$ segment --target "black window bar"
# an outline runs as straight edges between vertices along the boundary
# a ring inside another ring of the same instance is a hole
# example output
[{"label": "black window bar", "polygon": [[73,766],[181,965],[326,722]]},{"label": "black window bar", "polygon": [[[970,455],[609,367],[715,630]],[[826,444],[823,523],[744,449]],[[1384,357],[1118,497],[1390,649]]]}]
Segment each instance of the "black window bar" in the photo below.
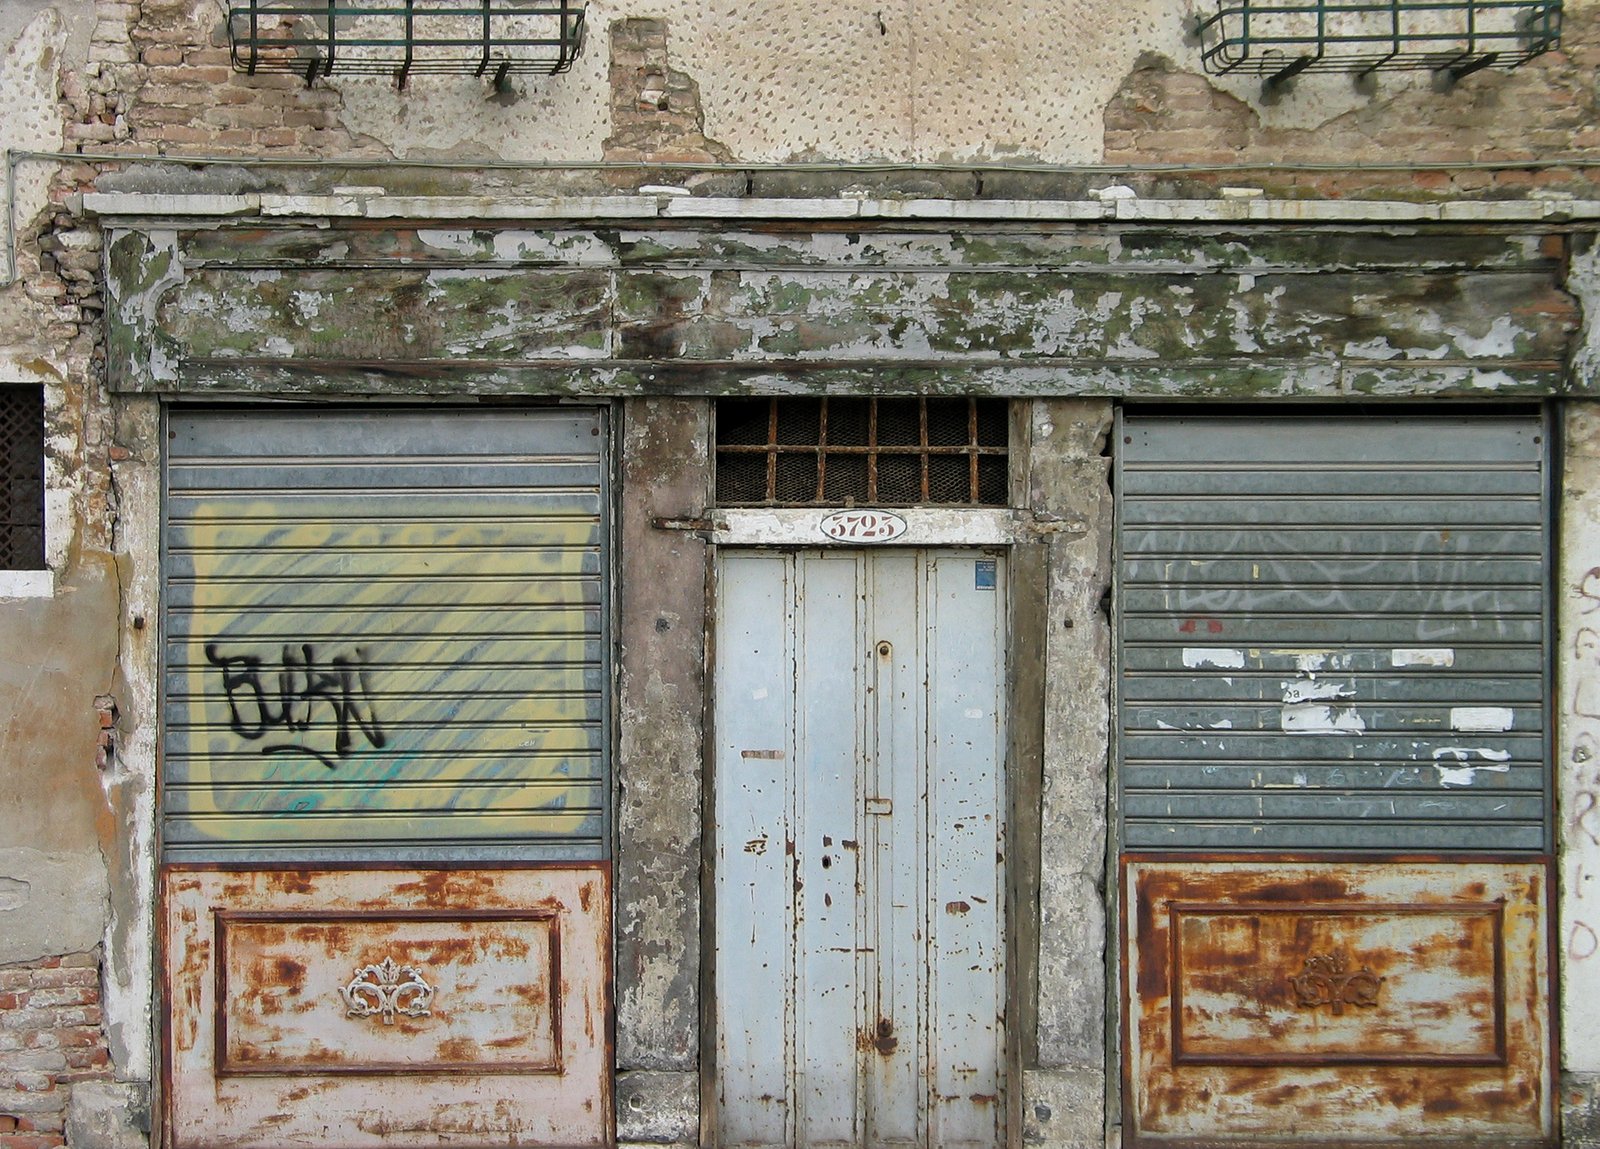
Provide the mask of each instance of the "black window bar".
[{"label": "black window bar", "polygon": [[233,0],[228,15],[232,66],[244,74],[290,73],[303,76],[308,84],[332,74],[388,75],[403,89],[414,74],[463,74],[489,78],[500,88],[512,74],[552,75],[567,71],[584,49],[585,7],[581,0]]},{"label": "black window bar", "polygon": [[1563,0],[1219,0],[1216,13],[1196,20],[1205,71],[1220,75],[1235,73],[1265,76],[1270,87],[1306,71],[1346,72],[1361,77],[1380,70],[1427,70],[1447,73],[1455,80],[1487,67],[1513,68],[1560,45]]},{"label": "black window bar", "polygon": [[0,570],[39,570],[45,568],[44,509],[44,422],[43,388],[36,386],[0,385]]}]

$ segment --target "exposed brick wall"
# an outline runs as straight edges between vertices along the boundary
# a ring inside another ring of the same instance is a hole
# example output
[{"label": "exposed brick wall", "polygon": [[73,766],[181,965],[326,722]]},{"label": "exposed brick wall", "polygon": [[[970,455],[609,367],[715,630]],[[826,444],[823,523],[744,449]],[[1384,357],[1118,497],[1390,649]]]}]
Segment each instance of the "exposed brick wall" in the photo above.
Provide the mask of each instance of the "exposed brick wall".
[{"label": "exposed brick wall", "polygon": [[342,94],[323,85],[307,89],[302,79],[291,75],[246,76],[232,71],[223,7],[186,0],[143,0],[139,3],[99,0],[87,68],[63,76],[62,95],[67,111],[67,146],[89,153],[153,154],[157,152],[262,155],[278,152],[300,156],[378,156],[383,151],[339,126]]},{"label": "exposed brick wall", "polygon": [[666,21],[634,18],[613,22],[610,32],[610,80],[612,136],[605,141],[605,155],[608,160],[632,161],[703,162],[733,159],[727,147],[706,137],[698,85],[687,74],[670,67]]},{"label": "exposed brick wall", "polygon": [[97,954],[81,953],[17,965],[0,966],[0,1149],[49,1149],[64,1145],[64,1129],[70,1090],[75,1082],[111,1077],[110,1060],[101,1025],[100,978]]},{"label": "exposed brick wall", "polygon": [[[1562,159],[1600,159],[1600,101],[1593,78],[1600,63],[1600,8],[1568,9],[1561,51],[1550,52],[1511,72],[1481,71],[1444,92],[1378,75],[1371,98],[1358,109],[1308,131],[1269,126],[1253,105],[1217,88],[1187,60],[1176,63],[1158,55],[1142,58],[1105,111],[1104,157],[1108,163],[1291,164],[1538,162],[1528,169],[1387,174],[1324,173],[1220,176],[1212,182],[1249,184],[1283,190],[1285,183],[1308,194],[1334,197],[1370,191],[1477,195],[1518,194],[1530,188],[1563,188],[1592,197],[1600,172],[1547,166]],[[1306,98],[1291,92],[1280,99]]]},{"label": "exposed brick wall", "polygon": [[[115,520],[114,500],[106,458],[111,436],[111,414],[104,397],[104,328],[100,321],[105,305],[101,292],[100,267],[103,237],[100,229],[73,218],[64,206],[55,206],[19,234],[18,257],[20,288],[39,309],[39,334],[51,349],[52,358],[64,367],[70,386],[64,389],[64,406],[47,414],[49,429],[69,431],[68,438],[78,444],[76,457],[60,460],[82,482],[81,541],[92,548],[110,548]],[[58,174],[51,193],[58,200],[89,185],[96,173],[90,165],[69,166]]]},{"label": "exposed brick wall", "polygon": [[[1592,78],[1600,61],[1600,6],[1568,6],[1561,51],[1549,53],[1514,71],[1474,73],[1447,93],[1380,74],[1372,95],[1359,108],[1313,129],[1280,128],[1261,115],[1258,100],[1240,100],[1199,72],[1197,54],[1174,60],[1152,55],[1139,61],[1104,111],[1103,157],[1107,164],[1294,164],[1298,163],[1538,161],[1537,170],[1373,175],[1326,173],[1201,177],[1202,182],[1263,184],[1271,190],[1330,196],[1374,192],[1484,196],[1554,186],[1593,196],[1596,173],[1548,167],[1551,158],[1600,158],[1600,101]],[[242,76],[231,69],[223,4],[184,0],[97,0],[89,64],[62,77],[67,146],[92,154],[201,153],[258,157],[383,158],[389,153],[381,143],[351,131],[342,124],[343,96],[336,85],[307,86],[293,75]],[[610,134],[603,151],[610,160],[705,162],[735,160],[725,145],[707,137],[700,93],[695,80],[671,64],[666,20],[619,18],[609,25]]]}]

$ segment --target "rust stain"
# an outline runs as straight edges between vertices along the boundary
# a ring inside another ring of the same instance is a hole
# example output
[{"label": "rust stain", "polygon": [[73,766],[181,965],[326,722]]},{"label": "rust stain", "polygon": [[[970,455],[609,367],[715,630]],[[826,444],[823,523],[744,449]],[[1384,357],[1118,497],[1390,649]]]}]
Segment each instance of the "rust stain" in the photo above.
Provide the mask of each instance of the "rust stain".
[{"label": "rust stain", "polygon": [[338,955],[347,949],[350,943],[350,930],[344,925],[337,923],[317,923],[319,924],[296,926],[292,933],[293,941],[300,945],[308,946],[320,944],[326,952],[332,955]]},{"label": "rust stain", "polygon": [[1164,994],[1169,981],[1165,931],[1157,929],[1157,892],[1148,876],[1142,875],[1135,897],[1135,937],[1138,941],[1139,955],[1136,992],[1141,1003],[1154,1001]]},{"label": "rust stain", "polygon": [[869,1028],[862,1031],[858,1038],[858,1047],[864,1050],[872,1050],[885,1057],[892,1055],[898,1047],[898,1038],[895,1033],[893,1022],[889,1019],[880,1017],[877,1021],[875,1029]]},{"label": "rust stain", "polygon": [[1259,861],[1132,861],[1130,918],[1138,973],[1132,986],[1128,1079],[1133,1083],[1135,1124],[1142,1134],[1197,1142],[1220,1136],[1292,1139],[1307,1146],[1383,1133],[1385,1137],[1442,1136],[1464,1129],[1533,1142],[1549,1134],[1540,1076],[1549,1072],[1541,904],[1523,901],[1542,877],[1535,864],[1313,862],[1264,858]]},{"label": "rust stain", "polygon": [[529,1005],[536,1007],[543,1007],[549,1004],[549,993],[546,987],[536,984],[525,984],[512,987],[511,992],[517,997]]},{"label": "rust stain", "polygon": [[479,1060],[479,1050],[477,1042],[469,1038],[451,1038],[439,1042],[436,1048],[437,1060],[448,1062],[474,1062]]},{"label": "rust stain", "polygon": [[437,870],[424,873],[416,880],[397,884],[394,888],[396,898],[414,902],[428,908],[481,907],[499,902],[491,877],[476,871],[459,871]]},{"label": "rust stain", "polygon": [[448,938],[434,938],[406,946],[407,960],[434,966],[452,964],[471,967],[478,955],[479,942],[471,937],[456,936]]},{"label": "rust stain", "polygon": [[971,904],[964,900],[957,900],[946,903],[945,910],[948,914],[957,915],[964,915],[970,912],[972,908]]},{"label": "rust stain", "polygon": [[309,894],[314,892],[315,883],[309,872],[285,870],[269,872],[266,876],[266,883],[269,891],[287,894]]},{"label": "rust stain", "polygon": [[579,887],[578,894],[580,908],[584,913],[588,913],[591,909],[594,889],[593,884],[587,882]]},{"label": "rust stain", "polygon": [[520,935],[505,933],[486,938],[482,947],[485,952],[491,954],[495,957],[510,960],[525,959],[532,953],[531,943]]},{"label": "rust stain", "polygon": [[273,971],[277,981],[287,993],[297,995],[301,993],[304,987],[306,968],[303,964],[289,957],[279,957],[274,961]]}]

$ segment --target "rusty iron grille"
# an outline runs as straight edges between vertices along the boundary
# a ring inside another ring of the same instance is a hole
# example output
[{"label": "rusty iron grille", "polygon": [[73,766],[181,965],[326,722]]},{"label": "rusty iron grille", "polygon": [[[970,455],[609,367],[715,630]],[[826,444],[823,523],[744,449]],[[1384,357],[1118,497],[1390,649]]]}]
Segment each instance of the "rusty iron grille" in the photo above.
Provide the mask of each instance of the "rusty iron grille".
[{"label": "rusty iron grille", "polygon": [[1219,0],[1215,14],[1197,20],[1203,66],[1214,74],[1240,73],[1266,76],[1268,84],[1279,83],[1303,71],[1335,71],[1364,75],[1381,70],[1429,70],[1461,77],[1487,67],[1513,68],[1560,45],[1563,9],[1562,0]]},{"label": "rusty iron grille", "polygon": [[468,74],[492,80],[498,88],[513,74],[551,75],[567,71],[583,49],[586,10],[580,0],[239,0],[229,8],[228,23],[233,68],[243,73],[290,73],[304,76],[308,85],[332,73],[387,75],[402,89],[412,74]]},{"label": "rusty iron grille", "polygon": [[43,400],[42,387],[10,386],[0,388],[0,442],[3,446],[4,476],[0,483],[0,570],[38,570],[44,568],[44,547]]},{"label": "rusty iron grille", "polygon": [[717,407],[716,489],[719,506],[917,505],[1000,506],[1007,504],[1008,422],[1005,400],[968,398],[743,398],[720,400]]}]

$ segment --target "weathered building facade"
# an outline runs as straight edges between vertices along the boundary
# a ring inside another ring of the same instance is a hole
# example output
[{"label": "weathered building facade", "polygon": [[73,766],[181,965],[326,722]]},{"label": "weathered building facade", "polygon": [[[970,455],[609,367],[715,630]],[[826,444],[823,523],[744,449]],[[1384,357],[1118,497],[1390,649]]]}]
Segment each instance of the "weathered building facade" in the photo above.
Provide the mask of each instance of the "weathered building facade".
[{"label": "weathered building facade", "polygon": [[[1597,826],[1600,308],[1600,5],[1520,5],[1516,42],[1396,70],[1208,73],[1217,6],[1087,3],[1072,7],[588,5],[584,49],[561,75],[344,73],[314,20],[209,0],[23,0],[0,11],[9,223],[0,349],[11,519],[0,619],[0,1146],[965,1145],[1600,1145],[1600,931]],[[1505,13],[1466,4],[1428,11],[1417,34]]]}]

